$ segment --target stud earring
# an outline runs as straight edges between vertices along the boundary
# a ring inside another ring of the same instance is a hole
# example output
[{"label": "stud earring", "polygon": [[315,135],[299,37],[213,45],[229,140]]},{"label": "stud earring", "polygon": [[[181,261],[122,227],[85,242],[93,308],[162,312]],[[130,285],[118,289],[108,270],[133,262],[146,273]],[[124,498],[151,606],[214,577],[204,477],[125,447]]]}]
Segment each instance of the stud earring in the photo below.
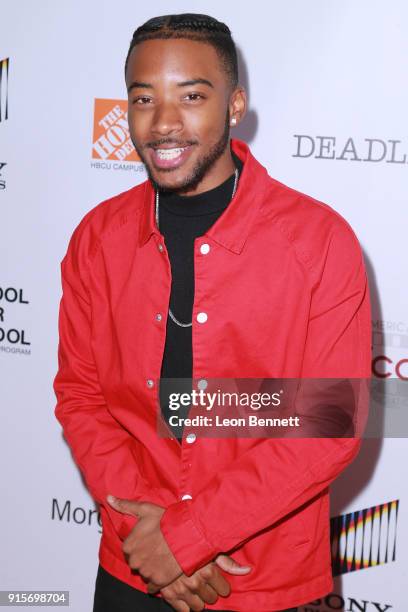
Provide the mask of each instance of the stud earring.
[{"label": "stud earring", "polygon": [[237,121],[236,117],[232,117],[231,120],[231,125],[234,126],[236,125]]}]

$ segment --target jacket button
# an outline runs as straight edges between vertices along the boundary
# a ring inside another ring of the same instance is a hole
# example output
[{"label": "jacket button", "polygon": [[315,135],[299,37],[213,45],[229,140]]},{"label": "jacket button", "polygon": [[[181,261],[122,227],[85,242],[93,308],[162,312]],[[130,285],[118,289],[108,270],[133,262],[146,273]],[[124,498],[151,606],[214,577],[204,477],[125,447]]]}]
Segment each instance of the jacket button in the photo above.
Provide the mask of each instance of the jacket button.
[{"label": "jacket button", "polygon": [[208,317],[206,313],[204,312],[199,312],[197,316],[197,321],[200,323],[205,323],[207,321]]},{"label": "jacket button", "polygon": [[205,379],[200,379],[197,384],[198,388],[201,390],[203,390],[207,388],[208,384],[207,380]]},{"label": "jacket button", "polygon": [[147,379],[146,383],[149,388],[152,388],[154,385],[154,381],[151,379]]},{"label": "jacket button", "polygon": [[181,498],[181,500],[188,500],[192,499],[192,496],[189,494],[184,494]]},{"label": "jacket button", "polygon": [[162,315],[159,313],[157,313],[155,317],[157,321],[161,321],[162,319]]},{"label": "jacket button", "polygon": [[204,255],[209,253],[210,249],[210,245],[206,243],[205,243],[201,245],[200,250],[201,254],[203,254]]},{"label": "jacket button", "polygon": [[186,437],[186,442],[190,444],[194,443],[196,440],[197,435],[193,433],[189,433]]}]

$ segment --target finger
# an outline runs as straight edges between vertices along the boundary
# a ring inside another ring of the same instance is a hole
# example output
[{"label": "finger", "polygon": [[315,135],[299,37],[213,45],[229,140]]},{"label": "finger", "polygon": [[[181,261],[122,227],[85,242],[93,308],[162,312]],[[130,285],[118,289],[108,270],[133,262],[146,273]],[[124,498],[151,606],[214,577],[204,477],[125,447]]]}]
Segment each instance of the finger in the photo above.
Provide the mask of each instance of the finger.
[{"label": "finger", "polygon": [[215,562],[221,569],[230,574],[235,575],[244,575],[249,573],[253,569],[249,566],[242,566],[231,557],[227,555],[219,555],[215,560]]},{"label": "finger", "polygon": [[203,583],[197,590],[198,595],[205,603],[210,604],[215,604],[218,599],[218,595],[217,593],[212,586],[206,583]]},{"label": "finger", "polygon": [[109,494],[106,499],[111,506],[116,510],[122,513],[127,514],[138,517],[142,516],[142,504],[136,501],[124,499],[117,498]]},{"label": "finger", "polygon": [[185,602],[189,607],[189,608],[195,612],[200,612],[204,610],[205,604],[203,600],[198,595],[189,591],[182,595],[178,596],[180,600]]},{"label": "finger", "polygon": [[231,589],[229,583],[219,571],[218,568],[213,568],[216,570],[211,572],[211,573],[206,581],[220,596],[225,597],[229,595]]},{"label": "finger", "polygon": [[172,590],[170,594],[166,593],[166,589],[162,589],[161,592],[163,600],[164,600],[170,605],[172,609],[176,610],[178,612],[190,612],[189,606],[183,601],[176,596]]},{"label": "finger", "polygon": [[175,602],[180,605],[180,603],[187,605],[187,610],[200,611],[204,610],[205,606],[205,603],[197,593],[200,581],[197,577],[195,579],[187,577],[183,575],[166,587],[161,588],[161,595],[174,607],[175,606]]},{"label": "finger", "polygon": [[[190,577],[183,575],[166,587],[162,588],[161,592],[164,597],[177,598],[184,600],[190,595],[197,595],[204,603],[213,604],[218,600],[218,593],[207,583],[207,579],[201,574],[202,570],[200,570]],[[214,571],[219,571],[214,567],[213,571],[210,566],[207,570],[207,576],[211,574]]]},{"label": "finger", "polygon": [[149,582],[147,585],[147,590],[149,594],[155,594],[160,591],[161,587],[152,582]]}]

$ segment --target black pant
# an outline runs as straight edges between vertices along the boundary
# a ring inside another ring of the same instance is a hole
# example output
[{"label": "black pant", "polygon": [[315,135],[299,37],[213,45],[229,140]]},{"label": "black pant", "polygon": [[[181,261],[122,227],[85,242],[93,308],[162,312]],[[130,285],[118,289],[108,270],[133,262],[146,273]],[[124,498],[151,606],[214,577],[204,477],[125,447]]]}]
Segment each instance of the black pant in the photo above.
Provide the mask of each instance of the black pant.
[{"label": "black pant", "polygon": [[[174,608],[171,606],[162,598],[149,595],[132,587],[113,576],[106,571],[99,565],[96,581],[93,612],[174,612]],[[281,612],[297,612],[297,608],[292,608]],[[233,612],[231,611],[217,611],[220,612]],[[251,612],[257,612],[252,609]]]}]

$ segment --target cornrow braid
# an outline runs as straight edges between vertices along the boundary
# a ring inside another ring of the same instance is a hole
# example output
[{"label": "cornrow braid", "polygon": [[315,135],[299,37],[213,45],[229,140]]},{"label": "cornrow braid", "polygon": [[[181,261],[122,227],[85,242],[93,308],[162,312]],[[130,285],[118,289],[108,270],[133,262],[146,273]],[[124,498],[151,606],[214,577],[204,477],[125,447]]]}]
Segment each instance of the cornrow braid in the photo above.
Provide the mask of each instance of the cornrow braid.
[{"label": "cornrow braid", "polygon": [[152,18],[136,29],[133,35],[125,62],[125,76],[127,69],[130,53],[135,46],[147,40],[159,39],[182,38],[208,43],[214,47],[228,76],[232,88],[236,87],[238,80],[238,65],[236,48],[230,30],[227,25],[208,15],[189,13],[174,15],[166,15]]}]

